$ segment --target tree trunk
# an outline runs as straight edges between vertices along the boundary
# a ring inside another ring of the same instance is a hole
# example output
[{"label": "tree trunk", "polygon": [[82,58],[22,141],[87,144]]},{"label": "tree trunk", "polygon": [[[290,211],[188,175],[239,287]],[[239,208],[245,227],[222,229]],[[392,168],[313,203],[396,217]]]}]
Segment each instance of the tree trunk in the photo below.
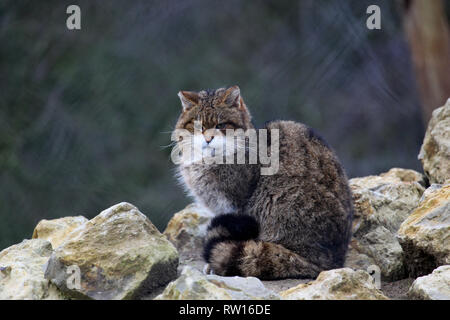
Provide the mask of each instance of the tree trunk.
[{"label": "tree trunk", "polygon": [[422,103],[422,110],[424,121],[427,123],[431,116],[432,111],[436,108],[443,105],[450,96],[450,39],[449,28],[445,12],[445,8],[442,0],[402,0],[404,17],[404,28],[409,44]]}]

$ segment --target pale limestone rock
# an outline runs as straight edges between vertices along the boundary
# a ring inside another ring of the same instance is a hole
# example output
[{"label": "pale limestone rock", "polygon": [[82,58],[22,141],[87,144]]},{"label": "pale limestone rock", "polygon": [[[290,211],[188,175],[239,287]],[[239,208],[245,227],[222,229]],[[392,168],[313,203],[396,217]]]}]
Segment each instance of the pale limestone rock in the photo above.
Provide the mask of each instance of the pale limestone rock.
[{"label": "pale limestone rock", "polygon": [[190,204],[183,210],[175,214],[169,222],[163,234],[175,245],[181,255],[188,257],[196,257],[200,255],[202,251],[203,242],[206,235],[207,226],[213,217],[213,214],[206,210],[194,204]]},{"label": "pale limestone rock", "polygon": [[231,300],[232,298],[230,294],[225,289],[221,288],[210,282],[207,279],[201,272],[188,266],[183,268],[182,272],[179,278],[168,284],[164,291],[154,299],[157,300]]},{"label": "pale limestone rock", "polygon": [[450,265],[446,265],[438,268],[434,270],[431,274],[417,278],[413,283],[410,288],[408,292],[408,296],[412,298],[418,299],[431,300],[450,300]]},{"label": "pale limestone rock", "polygon": [[422,163],[424,171],[429,179],[430,183],[445,183],[450,177],[450,99],[448,99],[445,105],[434,110],[431,117],[418,158]]},{"label": "pale limestone rock", "polygon": [[207,275],[208,282],[209,281],[217,286],[226,290],[229,292],[233,300],[240,300],[244,299],[257,300],[274,300],[280,299],[279,295],[272,291],[267,289],[264,285],[258,278],[254,277],[240,277],[236,276],[230,277],[225,277],[214,275]]},{"label": "pale limestone rock", "polygon": [[408,269],[411,276],[421,276],[429,273],[437,267],[443,265],[450,264],[450,183],[442,186],[438,185],[432,185],[425,193],[419,205],[403,223],[398,231],[398,238],[405,254],[405,258]]},{"label": "pale limestone rock", "polygon": [[8,299],[21,300],[59,300],[64,298],[60,291],[44,277],[44,267],[52,252],[52,246],[49,241],[41,239],[34,239],[32,240],[25,240],[20,243],[7,248],[0,252],[0,300]]},{"label": "pale limestone rock", "polygon": [[352,190],[355,209],[352,231],[353,235],[350,243],[345,266],[353,268],[366,270],[368,266],[375,264],[381,269],[383,278],[390,280],[401,279],[404,275],[403,254],[402,249],[395,236],[396,232],[401,224],[418,204],[424,189],[423,175],[413,170],[394,168],[377,176],[370,176],[350,179],[349,183]]},{"label": "pale limestone rock", "polygon": [[[176,273],[178,262],[178,254],[176,249],[136,207],[128,203],[120,203],[102,212],[97,216],[84,224],[79,231],[73,234],[56,249],[50,258],[44,276],[49,279],[68,295],[75,298],[90,299],[132,299],[151,292],[156,288],[164,285],[176,277]],[[80,288],[73,288],[72,283],[67,281],[69,276],[66,270],[71,266],[77,266],[81,272]]]},{"label": "pale limestone rock", "polygon": [[388,299],[375,285],[372,277],[367,272],[360,270],[355,271],[349,268],[342,268],[321,272],[316,280],[305,284],[301,284],[280,293],[282,299],[293,300],[384,300]]},{"label": "pale limestone rock", "polygon": [[155,298],[157,300],[244,300],[258,300],[263,299],[267,300],[280,299],[279,295],[266,288],[259,279],[252,277],[223,277],[215,275],[205,275],[192,267],[186,266],[183,269],[180,277],[171,283],[165,288],[164,292]]},{"label": "pale limestone rock", "polygon": [[366,230],[375,225],[376,226],[382,225],[392,232],[396,232],[400,225],[417,205],[425,189],[423,186],[423,176],[414,170],[394,168],[387,172],[383,173],[378,176],[370,176],[359,178],[354,178],[349,181],[354,197],[356,215],[355,215],[353,232],[356,233]]},{"label": "pale limestone rock", "polygon": [[66,217],[57,219],[47,220],[41,220],[35,228],[32,237],[34,239],[43,239],[47,240],[51,243],[53,248],[56,248],[67,239],[70,233],[89,220],[82,216],[76,216],[74,217]]},{"label": "pale limestone rock", "polygon": [[403,263],[403,251],[394,234],[381,225],[363,235],[362,234],[360,242],[365,246],[363,251],[367,253],[369,257],[373,257],[373,264],[377,265],[381,270],[382,274],[386,275],[387,278],[392,278],[401,277],[404,269]]},{"label": "pale limestone rock", "polygon": [[348,267],[357,270],[363,270],[367,271],[367,270],[371,265],[375,265],[374,259],[366,254],[362,253],[362,248],[359,247],[359,242],[353,238],[350,242],[345,261],[344,267]]}]

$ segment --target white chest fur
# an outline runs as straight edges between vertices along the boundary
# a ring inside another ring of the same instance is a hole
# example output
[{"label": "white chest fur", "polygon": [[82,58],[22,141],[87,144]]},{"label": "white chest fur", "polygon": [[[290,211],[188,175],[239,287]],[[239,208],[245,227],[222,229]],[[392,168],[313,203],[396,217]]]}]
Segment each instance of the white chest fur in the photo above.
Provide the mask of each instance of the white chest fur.
[{"label": "white chest fur", "polygon": [[178,179],[183,186],[188,195],[199,205],[210,211],[216,215],[221,214],[233,213],[236,209],[224,193],[215,185],[215,181],[206,176],[203,168],[191,166],[185,167],[181,166],[179,170]]}]

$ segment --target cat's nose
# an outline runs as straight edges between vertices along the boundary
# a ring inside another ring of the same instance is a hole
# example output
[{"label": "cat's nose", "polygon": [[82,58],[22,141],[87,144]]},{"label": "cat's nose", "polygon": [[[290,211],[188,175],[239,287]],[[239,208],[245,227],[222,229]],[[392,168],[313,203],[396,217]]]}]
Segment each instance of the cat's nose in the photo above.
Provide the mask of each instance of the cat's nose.
[{"label": "cat's nose", "polygon": [[209,136],[210,135],[204,135],[205,142],[206,141],[208,144],[213,140],[214,136],[213,135]]}]

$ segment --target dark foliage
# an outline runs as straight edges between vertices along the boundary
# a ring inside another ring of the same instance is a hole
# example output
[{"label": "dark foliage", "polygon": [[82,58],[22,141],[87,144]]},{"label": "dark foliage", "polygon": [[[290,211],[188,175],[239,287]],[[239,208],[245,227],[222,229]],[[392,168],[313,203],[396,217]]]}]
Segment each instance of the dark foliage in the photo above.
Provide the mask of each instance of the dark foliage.
[{"label": "dark foliage", "polygon": [[[299,120],[316,129],[337,152],[350,176],[375,174],[396,166],[420,170],[417,156],[424,132],[408,50],[394,1],[313,1],[223,1],[175,0],[153,1],[45,1],[5,0],[0,3],[0,188],[0,249],[30,236],[38,220],[80,214],[90,218],[109,206],[121,201],[128,201],[139,207],[162,230],[173,213],[189,202],[173,178],[170,156],[170,133],[181,108],[177,95],[178,90],[194,90],[238,84],[257,126],[272,118]],[[82,9],[82,30],[73,32],[66,28],[66,6],[77,3]],[[366,25],[366,7],[374,2],[380,5],[382,12],[382,30],[367,30]]]}]

